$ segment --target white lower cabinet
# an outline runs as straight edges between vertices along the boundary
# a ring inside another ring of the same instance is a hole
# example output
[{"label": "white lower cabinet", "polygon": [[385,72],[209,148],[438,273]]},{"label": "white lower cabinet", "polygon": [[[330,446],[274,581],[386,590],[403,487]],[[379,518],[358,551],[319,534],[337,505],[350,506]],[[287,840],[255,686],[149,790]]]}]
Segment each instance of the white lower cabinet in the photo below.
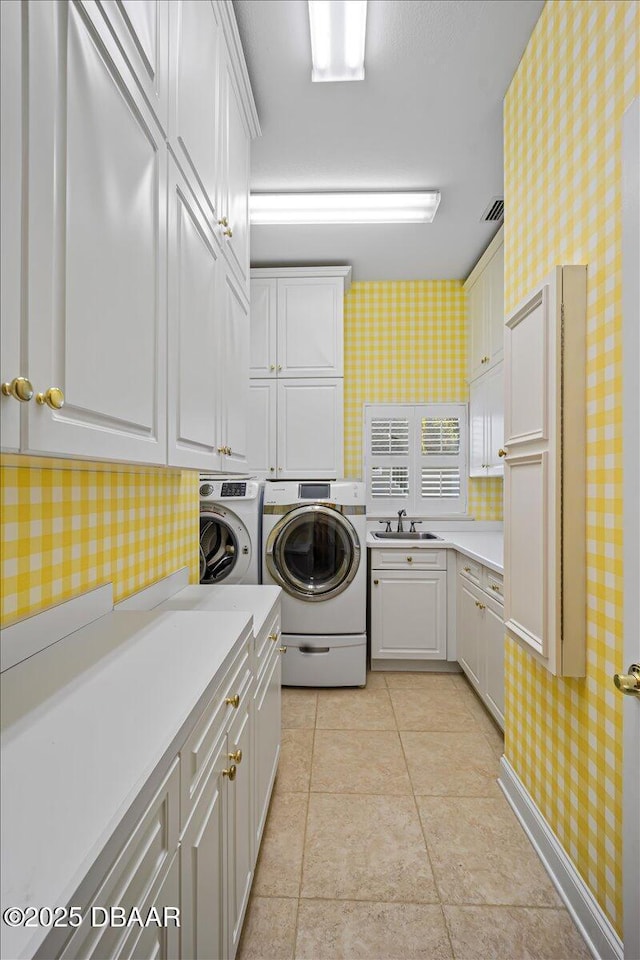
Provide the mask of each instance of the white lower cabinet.
[{"label": "white lower cabinet", "polygon": [[457,652],[458,660],[468,678],[487,707],[500,726],[504,729],[504,642],[505,636],[502,597],[502,577],[459,556],[458,561],[457,600]]},{"label": "white lower cabinet", "polygon": [[255,800],[253,845],[257,854],[266,822],[272,788],[277,770],[280,750],[281,682],[281,656],[279,650],[279,632],[276,641],[271,648],[269,658],[258,684],[254,700],[255,735],[254,754]]},{"label": "white lower cabinet", "polygon": [[[447,642],[447,588],[446,555],[445,551],[413,551],[407,554],[396,550],[372,551],[371,590],[371,659],[445,660]],[[441,570],[423,566],[421,570],[417,565],[428,562],[442,564]]]}]

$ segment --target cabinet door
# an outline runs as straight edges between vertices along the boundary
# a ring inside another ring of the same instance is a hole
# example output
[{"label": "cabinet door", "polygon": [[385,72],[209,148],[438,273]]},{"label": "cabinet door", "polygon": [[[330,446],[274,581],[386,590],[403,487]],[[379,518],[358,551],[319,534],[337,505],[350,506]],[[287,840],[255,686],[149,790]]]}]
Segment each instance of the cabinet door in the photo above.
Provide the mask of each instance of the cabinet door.
[{"label": "cabinet door", "polygon": [[275,377],[277,364],[277,323],[276,318],[277,296],[277,280],[269,278],[257,278],[251,280],[250,287],[250,376],[258,378]]},{"label": "cabinet door", "polygon": [[168,112],[168,56],[169,12],[166,0],[102,0],[101,4],[85,6],[96,24],[101,13],[104,16],[122,48],[136,81],[151,105],[159,125],[166,133]]},{"label": "cabinet door", "polygon": [[371,593],[371,630],[372,658],[387,659],[446,659],[446,571],[436,571],[428,573],[420,571],[373,570]]},{"label": "cabinet door", "polygon": [[[179,956],[180,928],[170,920],[166,926],[161,926],[151,923],[140,930],[134,928],[130,937],[125,943],[124,950],[118,956],[118,960],[178,960]],[[153,907],[157,910],[159,918],[163,918],[165,910],[173,908],[171,916],[175,916],[175,908],[179,908],[180,899],[180,884],[179,857],[176,855],[159,890],[152,900],[144,905],[143,916],[145,918]]]},{"label": "cabinet door", "polygon": [[246,695],[242,694],[239,708],[236,712],[228,734],[228,761],[236,766],[236,776],[234,781],[229,783],[228,830],[228,907],[229,955],[234,957],[239,942],[253,875],[254,795],[254,785],[252,765],[252,727],[253,691],[249,690]]},{"label": "cabinet door", "polygon": [[131,78],[121,52],[109,30],[97,32],[81,4],[36,2],[28,6],[30,48],[29,137],[29,280],[28,355],[30,378],[39,392],[55,386],[65,392],[65,405],[61,410],[29,403],[26,451],[156,463],[166,463],[166,148],[146,101]]},{"label": "cabinet door", "polygon": [[484,696],[488,707],[500,725],[504,730],[504,656],[505,634],[503,618],[503,610],[501,604],[488,598],[483,598],[485,608],[482,612],[483,622],[485,655],[484,676]]},{"label": "cabinet door", "polygon": [[223,735],[214,754],[206,784],[181,839],[180,850],[181,958],[226,958],[226,922],[227,896],[226,873],[227,845],[227,786],[222,771],[229,768],[227,738]]},{"label": "cabinet door", "polygon": [[268,380],[249,380],[249,395],[247,433],[248,469],[260,479],[276,479],[277,456],[276,436],[277,426],[277,382]]},{"label": "cabinet door", "polygon": [[[23,177],[22,152],[22,6],[19,0],[11,0],[0,5],[0,114],[1,120],[0,155],[2,175],[0,181],[0,325],[1,346],[0,371],[1,383],[10,383],[14,378],[27,376],[26,368],[21,365],[20,342],[23,310],[22,213]],[[18,450],[20,445],[20,414],[21,402],[10,396],[1,395],[0,400],[2,418],[1,431],[3,449]]]},{"label": "cabinet door", "polygon": [[458,575],[456,640],[457,654],[460,663],[472,684],[480,690],[482,683],[482,665],[484,658],[484,649],[483,626],[478,605],[480,601],[481,593],[473,588],[464,577]]},{"label": "cabinet door", "polygon": [[282,377],[341,377],[343,373],[343,280],[339,278],[286,278],[278,280],[278,375]]},{"label": "cabinet door", "polygon": [[210,226],[218,232],[218,221],[220,110],[219,94],[220,70],[223,42],[218,10],[211,0],[173,0],[170,9],[170,112],[169,144],[202,203]]},{"label": "cabinet door", "polygon": [[474,477],[483,477],[487,475],[486,446],[486,402],[487,386],[485,377],[481,377],[470,384],[469,414],[469,476]]},{"label": "cabinet door", "polygon": [[169,205],[169,241],[168,418],[169,439],[168,448],[169,465],[214,470],[220,469],[221,456],[218,451],[222,444],[215,372],[223,367],[216,331],[221,322],[221,311],[216,289],[220,271],[219,254],[203,215],[185,179],[174,162],[170,160]]},{"label": "cabinet door", "polygon": [[221,58],[220,91],[220,144],[221,197],[219,203],[220,219],[224,218],[222,234],[225,253],[242,286],[244,293],[248,293],[249,279],[249,134],[244,124],[240,100],[230,60],[226,53]]},{"label": "cabinet door", "polygon": [[278,452],[277,475],[279,479],[335,479],[341,477],[343,472],[343,379],[278,380]]},{"label": "cabinet door", "polygon": [[222,278],[221,366],[217,372],[220,385],[221,436],[228,451],[223,458],[223,469],[234,472],[246,470],[248,461],[247,420],[249,400],[249,316],[247,304],[225,265]]},{"label": "cabinet door", "polygon": [[503,364],[501,362],[484,376],[485,385],[485,453],[486,475],[491,476],[502,476],[504,472],[503,460],[499,457],[498,452],[504,445],[504,387]]},{"label": "cabinet door", "polygon": [[492,258],[485,271],[487,278],[487,310],[486,323],[487,353],[490,365],[496,363],[503,359],[504,353],[504,248],[501,244]]},{"label": "cabinet door", "polygon": [[254,747],[255,769],[254,841],[254,860],[259,849],[268,811],[272,788],[277,769],[280,750],[281,726],[281,656],[276,647],[269,641],[271,658],[266,667],[255,697],[254,719],[255,739]]},{"label": "cabinet door", "polygon": [[469,329],[469,379],[475,378],[486,369],[482,359],[486,356],[485,329],[486,297],[487,296],[485,276],[483,272],[478,277],[476,281],[469,290],[468,297]]}]

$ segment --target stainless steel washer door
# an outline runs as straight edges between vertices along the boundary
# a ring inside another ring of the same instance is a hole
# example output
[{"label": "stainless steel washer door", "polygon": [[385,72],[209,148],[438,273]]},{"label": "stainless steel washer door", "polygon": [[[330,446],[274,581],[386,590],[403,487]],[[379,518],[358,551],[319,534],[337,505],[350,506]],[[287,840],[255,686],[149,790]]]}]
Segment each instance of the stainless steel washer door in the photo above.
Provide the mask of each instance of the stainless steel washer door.
[{"label": "stainless steel washer door", "polygon": [[266,565],[272,577],[290,595],[301,600],[318,601],[327,600],[343,592],[355,577],[360,563],[361,550],[357,535],[351,523],[337,510],[321,504],[307,504],[290,511],[278,522],[269,535],[266,546]]},{"label": "stainless steel washer door", "polygon": [[239,547],[236,535],[230,525],[219,515],[215,511],[208,512],[201,504],[200,523],[200,584],[214,584],[222,582],[231,574],[239,559]]}]

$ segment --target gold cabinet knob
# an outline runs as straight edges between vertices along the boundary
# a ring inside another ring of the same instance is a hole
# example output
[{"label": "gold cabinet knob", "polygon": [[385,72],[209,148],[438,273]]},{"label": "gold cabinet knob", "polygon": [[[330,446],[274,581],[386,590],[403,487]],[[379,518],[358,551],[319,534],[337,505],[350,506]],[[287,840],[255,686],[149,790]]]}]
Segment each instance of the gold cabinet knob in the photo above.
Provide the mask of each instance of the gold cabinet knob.
[{"label": "gold cabinet knob", "polygon": [[277,370],[280,371],[282,370],[282,365],[280,364],[277,365]]},{"label": "gold cabinet knob", "polygon": [[285,646],[280,646],[278,649],[281,654],[286,654],[287,652],[287,647]]},{"label": "gold cabinet knob", "polygon": [[241,749],[236,749],[235,751],[228,754],[228,758],[236,763],[241,763],[243,755]]},{"label": "gold cabinet knob", "polygon": [[490,584],[490,589],[494,591],[499,592],[501,588],[500,587],[499,585],[495,584]]},{"label": "gold cabinet knob", "polygon": [[498,457],[503,458],[507,456],[507,452],[505,449],[501,448],[498,451]]},{"label": "gold cabinet knob", "polygon": [[231,228],[229,227],[223,231],[223,235],[224,235],[230,238],[233,236],[233,232]]},{"label": "gold cabinet knob", "polygon": [[413,557],[411,556],[407,556],[406,559],[407,563],[412,563],[413,561]]},{"label": "gold cabinet knob", "polygon": [[232,707],[238,709],[240,701],[240,696],[237,694],[232,697],[225,698],[225,703],[232,706]]},{"label": "gold cabinet knob", "polygon": [[275,467],[272,466],[269,468],[270,472],[275,472]]},{"label": "gold cabinet knob", "polygon": [[471,568],[468,566],[464,566],[463,568],[464,572],[470,573],[471,572]]},{"label": "gold cabinet knob", "polygon": [[232,764],[229,769],[223,769],[222,775],[228,777],[229,781],[234,781],[236,777],[237,771],[236,766]]},{"label": "gold cabinet knob", "polygon": [[275,371],[276,367],[275,368],[275,364],[270,364],[270,371]]},{"label": "gold cabinet knob", "polygon": [[378,579],[374,579],[373,582],[375,586],[379,585],[379,581]]},{"label": "gold cabinet knob", "polygon": [[278,640],[278,636],[279,636],[277,632],[275,632],[269,634],[268,639],[274,642]]},{"label": "gold cabinet knob", "polygon": [[225,451],[225,447],[223,446],[217,448],[217,452],[222,455]]},{"label": "gold cabinet knob", "polygon": [[218,224],[222,226],[227,227],[228,225],[228,220],[226,216],[218,220]]},{"label": "gold cabinet knob", "polygon": [[625,694],[635,696],[640,696],[640,664],[634,664],[630,665],[628,674],[615,674],[613,678],[616,688]]},{"label": "gold cabinet knob", "polygon": [[12,397],[21,402],[27,402],[32,399],[34,392],[32,384],[27,378],[22,377],[18,377],[9,382],[3,383],[1,388],[3,395]]},{"label": "gold cabinet knob", "polygon": [[65,401],[63,390],[57,387],[50,387],[46,392],[36,394],[36,402],[40,405],[46,405],[50,407],[50,409],[57,410],[61,409],[64,405]]},{"label": "gold cabinet knob", "polygon": [[485,609],[485,605],[479,601],[478,600],[474,600],[475,604],[480,610],[484,610]]}]

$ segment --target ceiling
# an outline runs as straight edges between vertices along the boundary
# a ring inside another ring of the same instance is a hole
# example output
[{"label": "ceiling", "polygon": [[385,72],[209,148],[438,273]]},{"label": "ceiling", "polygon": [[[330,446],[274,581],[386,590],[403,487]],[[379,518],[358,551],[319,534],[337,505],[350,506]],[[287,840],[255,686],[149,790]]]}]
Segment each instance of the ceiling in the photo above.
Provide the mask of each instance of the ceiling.
[{"label": "ceiling", "polygon": [[234,7],[262,128],[262,138],[252,142],[251,190],[440,189],[443,196],[433,224],[263,226],[251,228],[252,265],[352,264],[354,280],[447,279],[466,277],[498,227],[480,220],[489,201],[503,192],[502,101],[545,0],[368,0],[364,82],[312,83],[307,0],[234,0]]}]

